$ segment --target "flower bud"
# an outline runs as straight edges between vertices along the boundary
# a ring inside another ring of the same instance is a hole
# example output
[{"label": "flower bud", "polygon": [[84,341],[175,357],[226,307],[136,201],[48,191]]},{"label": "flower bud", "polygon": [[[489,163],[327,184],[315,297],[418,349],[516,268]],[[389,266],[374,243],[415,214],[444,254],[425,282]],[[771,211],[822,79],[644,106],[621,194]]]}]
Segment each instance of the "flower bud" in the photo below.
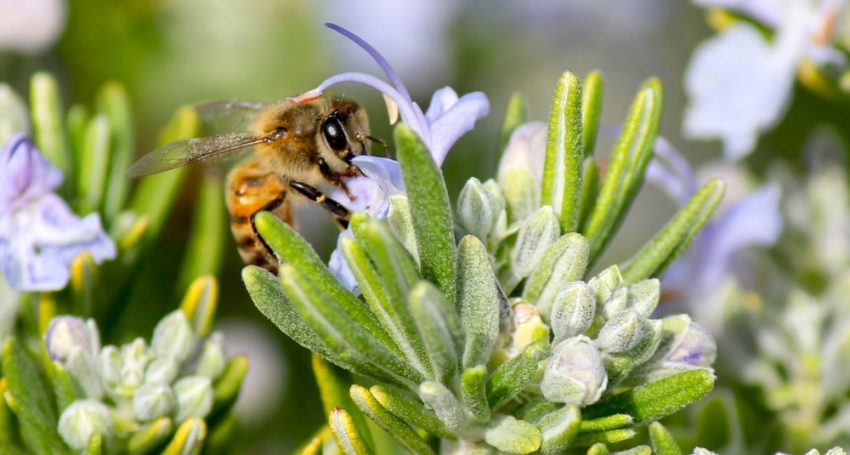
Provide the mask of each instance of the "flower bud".
[{"label": "flower bud", "polygon": [[76,346],[71,348],[70,352],[66,359],[65,368],[69,375],[74,381],[77,387],[85,398],[99,399],[102,397],[103,390],[98,372],[97,362],[90,352],[84,350],[80,347]]},{"label": "flower bud", "polygon": [[192,352],[196,339],[189,322],[182,311],[176,310],[163,318],[156,326],[151,343],[151,348],[154,354],[158,357],[172,356],[178,363],[184,361]]},{"label": "flower bud", "polygon": [[515,247],[511,256],[513,273],[516,277],[523,278],[529,276],[545,253],[548,247],[560,237],[560,222],[551,206],[543,206],[522,224],[519,230]]},{"label": "flower bud", "polygon": [[112,417],[106,405],[94,400],[77,400],[69,405],[64,411],[60,417],[58,425],[58,430],[63,439],[72,449],[79,450],[85,449],[91,437],[96,433],[106,437],[112,433]]},{"label": "flower bud", "polygon": [[713,338],[709,332],[700,325],[694,322],[686,315],[675,315],[662,320],[662,327],[661,340],[658,348],[650,360],[635,372],[635,379],[647,382],[651,382],[676,373],[697,368],[710,368],[716,358],[717,347]]},{"label": "flower bud", "polygon": [[606,321],[615,315],[628,309],[628,288],[624,287],[621,287],[614,290],[609,299],[601,303],[600,301],[601,313]]},{"label": "flower bud", "polygon": [[121,354],[115,346],[108,345],[102,349],[98,357],[98,372],[102,382],[106,388],[114,388],[121,382],[121,364],[122,363]]},{"label": "flower bud", "polygon": [[541,391],[547,400],[566,404],[585,405],[596,402],[607,387],[607,377],[600,353],[588,337],[580,335],[563,341],[556,345],[547,363],[540,386]]},{"label": "flower bud", "polygon": [[513,306],[512,319],[512,324],[513,329],[511,342],[508,347],[508,351],[511,357],[517,355],[523,351],[525,347],[539,340],[549,340],[549,328],[542,320],[539,311],[536,306],[526,303],[518,303]]},{"label": "flower bud", "polygon": [[540,205],[540,182],[536,181],[534,175],[528,170],[522,168],[508,169],[499,179],[500,184],[504,194],[509,217],[511,221],[523,220],[529,217]]},{"label": "flower bud", "polygon": [[174,392],[176,396],[177,404],[175,416],[175,422],[181,422],[189,418],[194,417],[204,418],[212,409],[213,399],[213,392],[210,379],[202,376],[187,376],[176,382],[174,386]]},{"label": "flower bud", "polygon": [[166,358],[156,358],[151,361],[145,372],[144,382],[152,384],[156,383],[161,384],[170,384],[177,378],[179,371],[179,365],[175,359],[168,357]]},{"label": "flower bud", "polygon": [[596,305],[593,290],[585,283],[581,281],[575,281],[568,284],[556,295],[550,318],[550,324],[554,333],[554,343],[556,344],[561,341],[582,333],[590,327],[594,318]]},{"label": "flower bud", "polygon": [[97,355],[100,348],[99,334],[96,326],[92,320],[84,321],[83,319],[71,316],[60,316],[52,319],[45,335],[45,341],[49,355],[52,359],[61,363],[65,362],[73,347],[77,347],[93,356]]},{"label": "flower bud", "polygon": [[224,370],[226,363],[226,357],[223,346],[223,337],[221,333],[215,331],[206,341],[197,366],[196,375],[205,376],[212,380],[218,377]]},{"label": "flower bud", "polygon": [[607,268],[591,279],[588,283],[595,293],[597,303],[601,304],[609,300],[617,289],[621,286],[623,280],[622,275],[617,265],[614,265]]},{"label": "flower bud", "polygon": [[645,317],[649,317],[655,309],[660,299],[660,281],[657,279],[649,279],[635,283],[628,287],[628,307],[635,310],[641,315]]},{"label": "flower bud", "polygon": [[458,200],[458,214],[461,225],[471,234],[485,241],[493,231],[502,209],[499,203],[478,179],[470,177],[460,194]]},{"label": "flower bud", "polygon": [[642,345],[649,337],[653,336],[655,331],[652,323],[635,311],[631,310],[627,310],[612,316],[601,329],[598,335],[596,342],[600,349],[606,352],[614,354],[626,354],[631,352]]},{"label": "flower bud", "polygon": [[165,415],[169,414],[173,408],[175,403],[175,398],[174,394],[169,386],[161,383],[148,383],[139,387],[133,395],[132,408],[134,417],[140,421],[146,422]]},{"label": "flower bud", "polygon": [[121,347],[121,363],[120,384],[123,388],[134,389],[143,383],[145,369],[153,356],[146,346],[145,342],[142,338],[138,338],[131,343]]}]

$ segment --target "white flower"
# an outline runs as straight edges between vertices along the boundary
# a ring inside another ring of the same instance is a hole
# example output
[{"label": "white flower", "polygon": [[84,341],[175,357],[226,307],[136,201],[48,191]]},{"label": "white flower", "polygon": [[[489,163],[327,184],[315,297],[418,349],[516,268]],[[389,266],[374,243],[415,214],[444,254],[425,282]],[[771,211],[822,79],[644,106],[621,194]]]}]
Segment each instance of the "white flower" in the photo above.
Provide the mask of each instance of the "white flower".
[{"label": "white flower", "polygon": [[0,49],[6,49],[28,53],[36,53],[46,48],[55,42],[64,28],[66,15],[63,0],[0,0]]}]

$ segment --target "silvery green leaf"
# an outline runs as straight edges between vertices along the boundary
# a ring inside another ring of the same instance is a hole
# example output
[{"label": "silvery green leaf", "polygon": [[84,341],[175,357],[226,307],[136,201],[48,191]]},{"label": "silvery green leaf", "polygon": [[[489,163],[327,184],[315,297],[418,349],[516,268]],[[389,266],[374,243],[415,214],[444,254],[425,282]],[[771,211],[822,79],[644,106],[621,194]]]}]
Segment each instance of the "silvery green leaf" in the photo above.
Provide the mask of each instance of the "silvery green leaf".
[{"label": "silvery green leaf", "polygon": [[437,289],[427,281],[421,281],[411,291],[409,297],[410,312],[421,336],[435,374],[435,380],[452,383],[457,375],[458,359],[458,354],[463,348],[463,336],[461,332],[460,322],[456,312]]},{"label": "silvery green leaf", "polygon": [[539,449],[542,442],[542,437],[541,432],[536,426],[508,415],[499,415],[494,417],[487,427],[484,434],[484,440],[490,445],[503,452],[515,454],[526,454],[531,453]]},{"label": "silvery green leaf", "polygon": [[410,212],[409,202],[406,196],[400,195],[390,195],[389,210],[387,214],[387,221],[395,237],[403,244],[405,248],[419,265],[419,257],[413,223]]},{"label": "silvery green leaf", "polygon": [[554,334],[553,344],[582,333],[590,327],[595,317],[596,304],[593,290],[585,283],[581,281],[574,281],[566,285],[557,295],[554,302],[550,319],[550,325]]},{"label": "silvery green leaf", "polygon": [[198,362],[195,374],[207,377],[214,381],[223,371],[227,360],[223,344],[223,335],[219,332],[214,332],[204,343],[200,358]]},{"label": "silvery green leaf", "polygon": [[162,358],[154,358],[148,365],[145,371],[144,383],[149,383],[170,384],[177,378],[179,371],[179,364],[174,358],[168,357]]},{"label": "silvery green leaf", "polygon": [[493,231],[504,204],[500,205],[498,200],[494,198],[492,193],[476,178],[470,178],[465,185],[458,196],[457,208],[460,223],[466,231],[485,241]]},{"label": "silvery green leaf", "polygon": [[527,219],[540,205],[540,195],[539,184],[534,175],[530,170],[519,167],[505,169],[499,180],[505,199],[510,222]]},{"label": "silvery green leaf", "polygon": [[65,186],[69,187],[72,174],[73,165],[71,157],[66,145],[66,137],[64,129],[63,109],[58,84],[55,78],[46,73],[37,73],[31,78],[30,95],[30,106],[34,138],[38,147],[47,158],[62,171],[66,181]]},{"label": "silvery green leaf", "polygon": [[568,404],[586,405],[597,401],[607,386],[608,380],[600,352],[589,338],[580,335],[563,341],[555,346],[546,366],[540,385],[542,393],[549,401]]},{"label": "silvery green leaf", "polygon": [[648,427],[651,444],[654,452],[659,455],[682,455],[681,450],[673,437],[667,429],[659,422],[653,422]]},{"label": "silvery green leaf", "polygon": [[596,276],[591,279],[588,283],[595,293],[597,303],[602,304],[611,298],[613,294],[621,285],[623,281],[623,278],[618,266],[612,265],[601,272]]},{"label": "silvery green leaf", "polygon": [[648,317],[653,313],[660,299],[660,281],[657,279],[643,280],[633,284],[628,287],[628,306],[643,316]]},{"label": "silvery green leaf", "polygon": [[545,320],[548,320],[555,297],[567,283],[580,279],[584,276],[588,261],[589,245],[586,239],[579,234],[573,233],[567,233],[559,238],[555,243],[548,247],[545,253],[526,282],[523,291],[523,297],[527,300],[536,304]]},{"label": "silvery green leaf", "polygon": [[97,115],[89,123],[84,134],[84,148],[81,154],[81,161],[77,164],[79,169],[76,178],[77,187],[76,192],[79,196],[78,208],[82,213],[86,213],[97,210],[102,202],[106,189],[107,174],[110,161],[110,150],[111,128],[108,118],[104,115]]},{"label": "silvery green leaf", "polygon": [[578,406],[569,405],[548,414],[544,415],[536,424],[541,431],[542,437],[541,452],[545,454],[561,453],[568,448],[573,440],[579,433],[581,421],[581,414]]},{"label": "silvery green leaf", "polygon": [[108,407],[98,401],[92,400],[78,400],[65,409],[59,419],[58,430],[66,444],[76,450],[85,450],[91,437],[96,434],[107,436],[111,435],[113,428],[113,421]]},{"label": "silvery green leaf", "polygon": [[546,151],[542,187],[542,204],[552,206],[560,221],[561,228],[566,232],[578,230],[578,213],[582,178],[581,171],[584,154],[582,127],[582,101],[581,84],[578,78],[572,72],[564,72],[558,80],[549,117]]},{"label": "silvery green leaf", "polygon": [[630,416],[625,414],[614,414],[606,416],[582,421],[580,427],[582,433],[614,430],[632,426],[635,420]]},{"label": "silvery green leaf", "polygon": [[139,387],[134,393],[132,403],[133,416],[140,421],[145,422],[168,415],[174,407],[175,403],[175,394],[167,384],[157,383],[146,383]]},{"label": "silvery green leaf", "polygon": [[100,91],[97,102],[99,111],[107,116],[111,129],[110,169],[108,175],[108,181],[105,188],[103,211],[108,224],[112,221],[124,206],[130,182],[126,177],[125,173],[130,165],[133,158],[134,146],[133,121],[129,97],[125,89],[119,84],[115,82],[107,82]]},{"label": "silvery green leaf", "polygon": [[483,424],[489,421],[491,417],[491,411],[488,403],[486,394],[487,376],[487,368],[483,365],[478,366],[465,369],[461,375],[460,385],[461,401],[468,416],[477,423]]},{"label": "silvery green leaf", "polygon": [[158,357],[172,357],[181,362],[188,358],[191,353],[196,341],[196,337],[187,318],[182,310],[176,310],[165,316],[155,327],[151,343],[151,351]]},{"label": "silvery green leaf", "polygon": [[543,206],[524,222],[519,230],[517,240],[511,256],[512,271],[514,276],[521,279],[530,275],[538,265],[548,249],[560,236],[560,225],[557,217],[551,206]]},{"label": "silvery green leaf", "polygon": [[[432,434],[442,437],[453,437],[453,433],[447,429],[447,428],[434,412],[425,409],[422,403],[399,392],[395,389],[379,385],[375,385],[369,389],[371,393],[380,404],[386,409],[393,414],[416,427],[420,428]],[[460,407],[456,406],[456,411],[461,412]],[[419,386],[420,394],[422,389],[422,385]]]},{"label": "silvery green leaf", "polygon": [[329,420],[328,425],[334,435],[336,441],[342,452],[346,455],[368,455],[372,453],[360,433],[348,411],[341,408],[333,408],[329,414]]},{"label": "silvery green leaf", "polygon": [[179,423],[193,417],[202,418],[209,414],[213,404],[213,392],[211,383],[209,378],[201,376],[186,376],[177,381],[173,386],[173,390],[176,397],[176,410],[174,414],[174,420]]},{"label": "silvery green leaf", "polygon": [[487,399],[491,409],[497,409],[520,393],[532,380],[538,369],[538,363],[545,355],[548,345],[547,340],[542,340],[534,344],[528,346],[518,355],[508,360],[498,367],[491,375],[487,383]]},{"label": "silvery green leaf", "polygon": [[[65,369],[59,362],[51,361],[49,366],[50,370],[48,375],[53,387],[53,391],[56,398],[57,409],[64,409],[74,401],[81,398],[77,392],[74,381]],[[12,430],[3,429],[7,426],[12,423],[7,421],[5,426],[0,416],[0,435]],[[4,405],[0,402],[0,415],[8,412]]]},{"label": "silvery green leaf", "polygon": [[496,339],[499,334],[500,300],[496,279],[485,247],[478,238],[468,235],[461,240],[458,250],[458,269],[457,299],[465,341],[462,362],[464,368],[487,364]]},{"label": "silvery green leaf", "polygon": [[368,389],[357,385],[352,385],[350,391],[350,395],[355,404],[363,413],[391,435],[413,453],[419,455],[434,455],[433,451],[423,438],[418,434],[406,423],[385,409],[375,398]]},{"label": "silvery green leaf", "polygon": [[421,383],[418,389],[418,395],[427,408],[431,409],[446,428],[450,431],[457,432],[462,428],[465,422],[464,411],[456,396],[445,386],[437,382],[428,381]]},{"label": "silvery green leaf", "polygon": [[583,156],[586,158],[591,156],[595,147],[596,139],[601,112],[604,84],[601,74],[597,71],[591,71],[584,79],[582,83],[582,103],[581,107],[582,119],[582,128],[584,152]]}]

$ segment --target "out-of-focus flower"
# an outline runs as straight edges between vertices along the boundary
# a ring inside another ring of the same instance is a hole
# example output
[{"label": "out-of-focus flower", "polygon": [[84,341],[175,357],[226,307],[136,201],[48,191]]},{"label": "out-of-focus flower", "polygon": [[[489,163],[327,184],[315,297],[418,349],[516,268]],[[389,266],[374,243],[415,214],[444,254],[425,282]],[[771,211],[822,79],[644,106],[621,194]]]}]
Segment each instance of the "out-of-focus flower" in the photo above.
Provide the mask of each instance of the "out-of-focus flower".
[{"label": "out-of-focus flower", "polygon": [[725,154],[728,159],[737,159],[748,153],[755,146],[758,135],[778,122],[788,104],[797,67],[806,60],[819,64],[845,63],[844,57],[832,48],[834,23],[845,2],[841,0],[698,0],[700,6],[727,8],[741,12],[773,29],[773,39],[769,40],[754,26],[742,22],[734,24],[699,46],[694,54],[686,74],[685,83],[690,100],[684,123],[685,135],[694,138],[720,138],[724,143]]},{"label": "out-of-focus flower", "polygon": [[57,39],[64,28],[66,14],[63,0],[0,0],[0,49],[5,49],[27,53],[36,53],[48,47]]},{"label": "out-of-focus flower", "polygon": [[23,133],[25,134],[29,132],[29,114],[26,106],[23,101],[8,84],[0,83],[0,117],[0,144],[6,143],[15,133]]},{"label": "out-of-focus flower", "polygon": [[36,148],[29,138],[22,135],[15,135],[0,149],[0,270],[11,287],[20,291],[58,290],[64,287],[70,278],[69,267],[74,258],[84,252],[89,252],[97,263],[114,258],[117,253],[113,241],[104,233],[98,213],[93,213],[81,219],[74,215],[64,201],[53,192],[61,183],[63,177],[60,170],[47,161]]},{"label": "out-of-focus flower", "polygon": [[[440,167],[452,145],[464,134],[472,129],[477,121],[490,111],[487,96],[480,92],[469,93],[459,98],[456,92],[448,86],[436,91],[426,112],[413,100],[397,73],[377,50],[358,36],[336,24],[326,24],[329,28],[342,34],[368,53],[385,73],[391,84],[369,74],[350,72],[334,75],[322,82],[319,86],[291,100],[295,102],[305,102],[321,96],[329,87],[346,82],[360,83],[374,88],[383,94],[391,111],[397,110],[405,124],[417,134],[428,149],[436,164]],[[365,211],[375,218],[384,218],[389,210],[389,196],[405,193],[399,164],[393,160],[377,157],[361,156],[354,158],[353,163],[359,167],[365,176],[344,179],[349,189],[356,197],[355,201],[350,200],[343,191],[337,190],[330,196],[354,211]],[[345,286],[356,291],[355,280],[338,247],[332,254],[329,263],[331,270]],[[347,229],[340,237],[351,235]]]}]

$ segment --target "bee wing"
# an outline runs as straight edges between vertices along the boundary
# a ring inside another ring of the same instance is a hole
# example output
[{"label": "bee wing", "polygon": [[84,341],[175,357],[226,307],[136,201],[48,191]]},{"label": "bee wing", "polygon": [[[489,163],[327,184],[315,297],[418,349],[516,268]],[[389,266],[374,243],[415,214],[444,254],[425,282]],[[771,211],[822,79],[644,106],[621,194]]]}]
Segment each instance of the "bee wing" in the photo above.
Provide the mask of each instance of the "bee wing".
[{"label": "bee wing", "polygon": [[170,143],[145,155],[130,167],[127,173],[129,177],[134,178],[162,172],[186,165],[205,160],[248,147],[267,141],[269,138],[236,133],[232,134],[194,138]]},{"label": "bee wing", "polygon": [[268,104],[258,102],[239,100],[223,100],[198,104],[194,106],[208,133],[217,134],[235,131],[244,131],[248,130],[250,125],[260,112],[266,108]]}]

